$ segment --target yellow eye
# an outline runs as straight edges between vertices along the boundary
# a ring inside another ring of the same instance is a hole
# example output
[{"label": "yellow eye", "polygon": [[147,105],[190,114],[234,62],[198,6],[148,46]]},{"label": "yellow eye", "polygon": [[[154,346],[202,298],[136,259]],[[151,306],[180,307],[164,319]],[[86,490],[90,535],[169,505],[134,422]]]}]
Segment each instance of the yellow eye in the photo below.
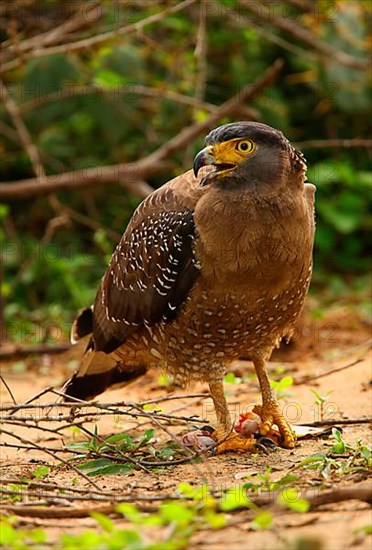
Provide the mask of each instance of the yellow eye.
[{"label": "yellow eye", "polygon": [[244,141],[239,141],[236,146],[236,150],[243,153],[247,153],[251,152],[253,148],[253,144],[251,141],[247,140],[242,140]]}]

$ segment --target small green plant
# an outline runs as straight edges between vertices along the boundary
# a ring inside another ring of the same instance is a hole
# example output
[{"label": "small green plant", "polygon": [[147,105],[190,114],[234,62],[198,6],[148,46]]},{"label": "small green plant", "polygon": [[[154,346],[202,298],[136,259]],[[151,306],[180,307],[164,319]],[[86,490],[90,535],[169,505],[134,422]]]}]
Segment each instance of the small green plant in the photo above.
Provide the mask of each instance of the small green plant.
[{"label": "small green plant", "polygon": [[293,383],[293,379],[292,377],[287,375],[277,381],[272,380],[270,381],[271,387],[275,390],[277,399],[282,399],[291,395],[287,390],[292,387]]},{"label": "small green plant", "polygon": [[233,372],[227,372],[224,378],[224,382],[227,384],[239,384],[242,382],[242,378],[241,377],[237,377]]},{"label": "small green plant", "polygon": [[[138,438],[134,438],[125,433],[117,434],[104,438],[100,438],[98,434],[98,429],[95,425],[94,436],[89,440],[69,443],[66,447],[67,449],[83,452],[74,456],[74,460],[86,459],[90,459],[79,464],[77,467],[89,476],[114,474],[126,474],[131,472],[133,468],[133,464],[125,459],[125,453],[133,453],[147,444],[154,437],[154,430],[150,429]],[[74,435],[77,434],[75,429]]]},{"label": "small green plant", "polygon": [[276,491],[293,484],[298,481],[298,477],[290,473],[288,473],[283,476],[278,480],[272,480],[272,470],[269,466],[265,472],[254,477],[250,476],[250,478],[255,480],[253,481],[249,481],[242,486],[247,490],[251,490],[256,493],[260,491]]},{"label": "small green plant", "polygon": [[277,499],[277,503],[283,507],[296,512],[301,513],[306,513],[310,508],[310,504],[306,499],[302,498],[299,490],[293,487],[287,487],[282,489]]},{"label": "small green plant", "polygon": [[[104,438],[100,437],[96,426],[94,432],[93,437],[87,440],[74,442],[70,443],[66,446],[68,449],[82,452],[75,455],[72,460],[77,460],[81,461],[77,467],[89,476],[115,474],[120,474],[124,475],[130,473],[135,467],[136,460],[140,461],[144,458],[153,463],[153,467],[157,467],[157,461],[171,461],[181,450],[178,444],[174,441],[167,442],[165,446],[159,449],[153,446],[153,442],[155,433],[154,429],[149,429],[139,436],[134,437],[126,433],[120,433]],[[74,428],[74,436],[82,432],[78,429]],[[131,460],[128,460],[129,455]]]},{"label": "small green plant", "polygon": [[30,477],[25,476],[21,479],[22,483],[10,483],[7,488],[10,494],[5,493],[2,498],[7,498],[13,502],[21,502],[23,499],[23,495],[27,496],[27,489],[29,485],[31,485],[34,480],[41,480],[45,478],[49,475],[50,471],[49,467],[44,465],[40,465],[35,468],[34,472],[29,473]]},{"label": "small green plant", "polygon": [[0,529],[0,547],[12,550],[30,550],[33,548],[43,549],[46,542],[46,534],[44,530],[39,528],[27,530],[19,527],[17,524],[18,522],[18,518],[14,516],[8,517],[0,517],[1,528]]},{"label": "small green plant", "polygon": [[32,476],[36,479],[42,479],[48,476],[50,472],[50,467],[44,465],[41,465],[37,466],[32,474]]},{"label": "small green plant", "polygon": [[358,471],[363,472],[371,471],[372,467],[372,450],[359,440],[354,447],[348,444],[343,440],[341,432],[337,429],[333,428],[332,432],[335,442],[326,454],[318,453],[302,460],[296,468],[303,468],[307,470],[313,470],[319,473],[323,479],[329,479],[333,474],[338,476],[351,474]]},{"label": "small green plant", "polygon": [[316,412],[316,418],[321,421],[325,420],[324,419],[325,413],[325,405],[327,401],[329,396],[332,392],[332,391],[328,392],[326,395],[322,396],[315,390],[314,389],[310,389],[311,392],[315,395],[316,399],[314,403]]}]

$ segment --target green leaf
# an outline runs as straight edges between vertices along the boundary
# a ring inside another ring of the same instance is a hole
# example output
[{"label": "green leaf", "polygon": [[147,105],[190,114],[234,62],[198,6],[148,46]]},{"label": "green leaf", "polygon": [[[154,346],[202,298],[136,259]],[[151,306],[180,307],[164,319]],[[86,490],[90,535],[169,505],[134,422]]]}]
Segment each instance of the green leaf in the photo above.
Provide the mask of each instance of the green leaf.
[{"label": "green leaf", "polygon": [[125,81],[121,75],[116,72],[109,69],[100,69],[96,76],[95,75],[94,83],[105,88],[111,88],[116,87],[124,83]]},{"label": "green leaf", "polygon": [[271,513],[267,511],[261,511],[256,514],[254,519],[252,522],[252,527],[256,530],[265,530],[269,529],[272,525],[273,521],[273,517]]},{"label": "green leaf", "polygon": [[0,204],[0,219],[4,219],[9,213],[9,205],[4,204]]},{"label": "green leaf", "polygon": [[299,467],[305,467],[305,469],[316,469],[321,465],[319,464],[324,464],[327,460],[326,456],[322,454],[315,454],[311,456],[304,459],[300,462]]},{"label": "green leaf", "polygon": [[107,444],[112,445],[120,442],[120,446],[119,444],[118,447],[129,447],[133,446],[133,438],[126,434],[115,434],[105,439],[103,444],[101,445]]},{"label": "green leaf", "polygon": [[146,430],[142,438],[141,443],[147,442],[151,440],[154,436],[155,434],[155,430],[153,429],[150,429]]},{"label": "green leaf", "polygon": [[227,384],[235,384],[237,380],[235,374],[232,372],[227,372],[224,378],[224,382]]},{"label": "green leaf", "polygon": [[48,466],[40,465],[41,466],[37,466],[33,473],[33,477],[37,479],[41,479],[49,475],[50,471],[50,469]]},{"label": "green leaf", "polygon": [[94,511],[89,514],[97,521],[97,522],[103,530],[110,533],[114,531],[115,525],[113,521],[107,516],[103,514]]},{"label": "green leaf", "polygon": [[362,457],[368,461],[372,458],[372,450],[366,446],[364,445],[363,444],[360,450],[360,453]]},{"label": "green leaf", "polygon": [[134,523],[140,523],[142,520],[142,515],[139,511],[136,506],[130,503],[121,503],[117,505],[116,510],[125,517],[125,518]]},{"label": "green leaf", "polygon": [[110,459],[104,458],[100,458],[91,460],[78,466],[79,469],[84,471],[88,476],[100,475],[119,474],[126,474],[131,472],[133,468],[132,464],[128,463],[113,463]]},{"label": "green leaf", "polygon": [[274,482],[276,490],[277,489],[287,486],[297,481],[298,481],[298,476],[293,475],[295,474],[288,473],[278,480],[279,481]]},{"label": "green leaf", "polygon": [[272,387],[278,391],[282,391],[286,389],[287,389],[293,385],[293,378],[290,376],[286,376],[281,379],[282,380],[277,381],[273,381],[272,379],[271,383]]},{"label": "green leaf", "polygon": [[344,441],[343,441],[341,432],[336,428],[332,428],[332,436],[336,439],[337,443],[331,447],[330,452],[330,453],[339,454],[343,454],[346,450],[346,446]]},{"label": "green leaf", "polygon": [[204,484],[196,487],[188,483],[182,483],[177,486],[177,492],[185,497],[190,498],[196,501],[201,501],[205,502],[210,495],[210,490],[208,486]]},{"label": "green leaf", "polygon": [[277,499],[278,504],[284,507],[299,513],[303,513],[307,512],[310,508],[310,503],[305,499],[300,497],[300,491],[294,488],[284,488],[281,492]]},{"label": "green leaf", "polygon": [[234,510],[238,508],[245,507],[251,507],[252,505],[251,501],[246,492],[244,486],[239,486],[228,489],[226,492],[221,498],[220,508],[224,511],[229,511]]},{"label": "green leaf", "polygon": [[171,523],[175,523],[180,526],[186,526],[190,524],[196,515],[196,510],[183,504],[173,503],[166,503],[161,505],[159,512],[160,517],[162,518],[165,524]]},{"label": "green leaf", "polygon": [[2,548],[13,548],[15,543],[19,540],[19,534],[15,528],[5,519],[1,518],[0,540],[0,544]]}]

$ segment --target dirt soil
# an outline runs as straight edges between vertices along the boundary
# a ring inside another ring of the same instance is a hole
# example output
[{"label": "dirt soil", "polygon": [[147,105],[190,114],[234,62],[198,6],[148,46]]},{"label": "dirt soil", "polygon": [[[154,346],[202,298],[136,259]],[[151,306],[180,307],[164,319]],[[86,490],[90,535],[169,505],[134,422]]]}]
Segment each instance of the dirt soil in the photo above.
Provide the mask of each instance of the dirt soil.
[{"label": "dirt soil", "polygon": [[[371,382],[371,359],[368,348],[369,328],[359,321],[338,313],[336,319],[329,318],[317,323],[303,318],[293,344],[275,354],[269,365],[270,377],[277,380],[290,374],[295,382],[280,401],[292,423],[301,424],[320,420],[320,412],[311,389],[326,397],[322,417],[336,422],[347,419],[364,419],[372,415]],[[323,506],[305,514],[283,511],[274,514],[274,527],[265,531],[252,530],[252,512],[245,510],[227,514],[227,526],[219,530],[201,529],[192,536],[189,549],[281,549],[285,548],[339,550],[348,548],[372,549],[372,537],[362,530],[372,523],[371,509],[368,504],[355,499]],[[114,491],[118,495],[133,495],[148,496],[172,494],[182,481],[198,485],[205,483],[217,491],[244,484],[246,474],[256,480],[269,466],[272,470],[271,479],[276,480],[292,470],[305,458],[316,453],[326,453],[335,441],[318,437],[314,440],[301,440],[293,451],[279,449],[267,455],[230,454],[211,456],[196,464],[182,464],[153,471],[134,470],[128,475],[103,475],[92,478],[102,491]],[[47,386],[60,384],[71,371],[71,367],[81,352],[75,348],[62,355],[29,358],[26,362],[26,371],[19,373],[14,367],[15,359],[3,365],[3,375],[17,403],[22,403]],[[66,467],[56,468],[56,461],[41,450],[30,451],[2,446],[0,463],[2,487],[9,487],[5,482],[10,479],[30,478],[37,464],[50,464],[50,472],[43,482],[61,485],[88,488],[88,482]],[[243,360],[234,363],[235,383],[226,384],[226,391],[233,416],[237,418],[242,410],[250,410],[260,399],[257,382],[250,363]],[[164,412],[188,417],[195,415],[211,424],[215,422],[211,399],[203,397],[187,398],[192,394],[207,393],[207,387],[200,384],[183,391],[173,390],[180,399],[161,402],[158,407]],[[99,398],[102,403],[122,401],[139,403],[143,401],[172,395],[170,388],[158,386],[159,373],[151,373],[123,390],[108,392]],[[21,517],[20,524],[28,528],[39,526],[46,530],[50,541],[57,540],[61,532],[77,533],[97,525],[91,517],[75,518],[46,518]],[[349,485],[366,479],[366,472],[330,476],[325,480],[318,472],[301,469],[295,471],[300,478],[299,486],[304,489],[316,488],[320,490]],[[74,437],[70,429],[61,437],[54,433],[28,429],[20,422],[19,426],[3,426],[28,441],[58,449]],[[97,423],[101,438],[127,429],[132,434],[151,427],[147,421],[126,422],[112,415],[85,424],[91,431]],[[353,446],[360,440],[367,445],[371,443],[371,432],[369,423],[342,425],[344,439]],[[166,428],[178,436],[190,431],[190,426],[170,422]],[[48,506],[90,507],[94,504],[87,502],[64,502],[60,500]],[[156,426],[155,447],[169,440],[169,435]],[[33,499],[25,496],[19,504],[5,495],[2,504],[29,506]],[[12,404],[7,388],[1,383],[1,405]],[[2,445],[15,441],[9,436],[3,435]],[[38,399],[38,403],[52,401],[51,395]],[[147,537],[156,539],[159,533],[154,529]],[[59,423],[49,423],[48,428],[53,430]],[[115,519],[118,525],[125,525],[125,520]],[[304,383],[306,376],[314,378]]]}]

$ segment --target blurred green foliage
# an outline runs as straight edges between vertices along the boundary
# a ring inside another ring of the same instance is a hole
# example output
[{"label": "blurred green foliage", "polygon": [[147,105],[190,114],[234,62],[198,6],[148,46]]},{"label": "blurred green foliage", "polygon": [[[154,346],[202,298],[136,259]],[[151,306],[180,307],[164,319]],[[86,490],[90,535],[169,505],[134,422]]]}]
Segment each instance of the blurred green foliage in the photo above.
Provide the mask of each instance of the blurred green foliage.
[{"label": "blurred green foliage", "polygon": [[[21,63],[5,73],[4,80],[35,145],[48,175],[79,169],[138,160],[153,151],[194,121],[207,117],[212,105],[218,105],[256,79],[278,57],[284,58],[285,66],[280,78],[247,106],[256,110],[261,121],[281,129],[293,143],[316,140],[368,138],[370,94],[367,71],[353,68],[303,43],[276,26],[278,16],[313,33],[316,39],[359,59],[367,59],[367,34],[369,3],[337,0],[313,3],[305,2],[303,11],[296,2],[276,2],[269,23],[248,11],[247,3],[227,0],[195,3],[139,30],[111,37],[87,48],[70,49],[67,44],[76,40],[68,34],[64,51],[34,58],[26,53]],[[6,269],[2,286],[6,316],[11,323],[15,319],[32,324],[52,319],[68,326],[76,310],[91,303],[118,235],[122,233],[138,201],[119,185],[58,192],[58,201],[86,217],[74,216],[55,224],[58,214],[46,196],[14,201],[0,207],[2,258]],[[357,275],[365,273],[370,266],[367,255],[368,237],[371,226],[370,206],[371,186],[370,157],[366,148],[307,147],[305,142],[303,149],[309,165],[308,178],[317,185],[317,228],[315,252],[316,275]],[[21,40],[47,32],[64,24],[87,4],[61,1],[51,2],[29,2],[17,10],[17,2],[10,3],[4,11],[3,39],[9,41],[17,28]],[[158,1],[151,2],[99,2],[100,18],[96,21],[87,19],[76,39],[87,38],[140,21],[178,2]],[[2,180],[20,180],[34,176],[32,163],[14,128],[14,122],[2,103],[0,107],[2,134],[0,176]],[[155,187],[191,167],[193,155],[204,143],[202,137],[172,157],[169,170],[152,178],[149,183]],[[235,118],[247,118],[243,109]],[[11,337],[20,338],[15,329]]]}]

